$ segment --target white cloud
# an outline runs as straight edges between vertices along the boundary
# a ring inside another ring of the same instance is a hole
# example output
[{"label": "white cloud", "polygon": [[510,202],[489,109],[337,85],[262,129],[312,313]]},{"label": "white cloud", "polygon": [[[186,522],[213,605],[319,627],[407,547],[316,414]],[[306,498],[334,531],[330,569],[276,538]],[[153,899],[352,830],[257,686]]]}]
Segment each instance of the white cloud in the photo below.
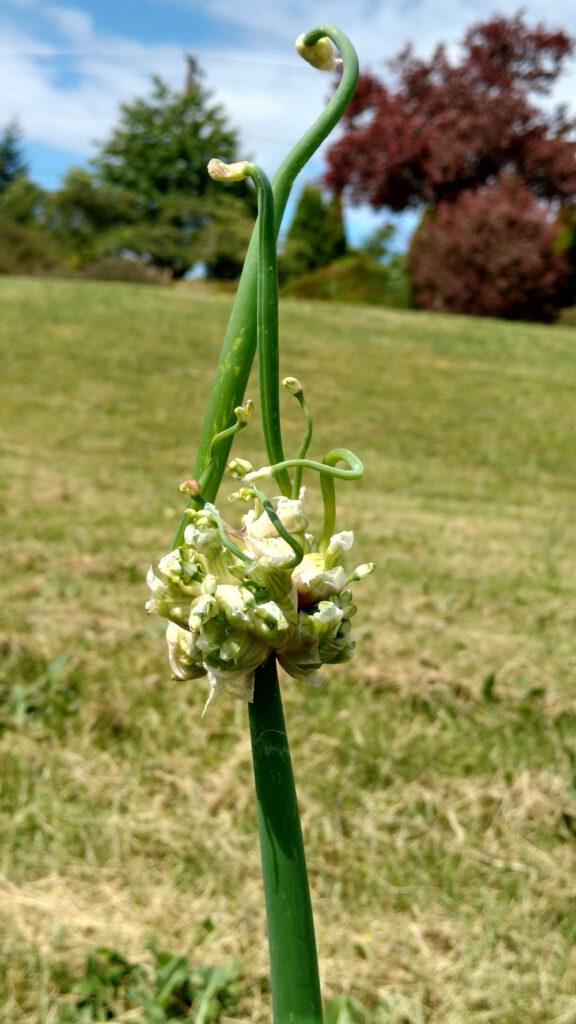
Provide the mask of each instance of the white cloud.
[{"label": "white cloud", "polygon": [[55,6],[48,6],[43,9],[44,16],[53,23],[62,34],[72,42],[83,44],[93,44],[95,35],[92,20],[89,15],[84,12],[74,8]]},{"label": "white cloud", "polygon": [[[206,81],[240,133],[244,153],[259,161],[271,173],[321,109],[331,90],[331,79],[304,64],[292,48],[296,35],[326,20],[326,0],[290,0],[283,4],[270,0],[163,0],[155,7],[134,4],[134,29],[128,36],[99,29],[100,5],[94,0],[94,18],[81,8],[62,4],[44,4],[39,0],[4,0],[0,17],[0,126],[17,116],[27,140],[77,153],[80,160],[92,153],[94,140],[104,140],[117,120],[119,103],[149,91],[151,74],[158,73],[175,89],[185,79],[184,51],[197,53]],[[362,69],[382,73],[385,59],[395,54],[411,39],[418,53],[428,55],[440,41],[456,42],[471,23],[492,16],[481,0],[358,0],[330,0],[330,19],[348,34],[357,48]],[[171,11],[188,12],[190,23],[188,36],[163,45],[139,42],[138,16],[145,7],[148,19],[153,11],[165,26]],[[524,6],[526,19],[564,27],[576,34],[576,7],[572,0],[557,0],[552,17],[544,0],[530,0]],[[211,45],[199,49],[194,45],[195,19],[216,24]],[[576,89],[575,67],[559,84],[556,97],[572,105]],[[518,10],[517,0],[499,0],[494,8],[511,15]],[[358,224],[370,230],[370,216],[358,213]],[[244,45],[223,45],[235,32]],[[318,161],[307,170],[308,178],[320,174]]]},{"label": "white cloud", "polygon": [[5,18],[0,24],[2,58],[0,62],[0,125],[17,116],[25,135],[30,141],[74,151],[82,158],[90,152],[93,140],[105,136],[116,120],[119,102],[149,90],[150,75],[158,66],[179,64],[184,75],[180,47],[146,47],[134,41],[97,33],[90,18],[82,12],[54,7],[43,9],[45,24],[51,25],[53,32],[27,34]]},{"label": "white cloud", "polygon": [[[184,81],[185,69],[183,54],[186,45],[145,46],[132,39],[98,33],[86,13],[69,8],[47,7],[42,12],[50,33],[26,34],[5,18],[0,26],[4,58],[0,64],[0,125],[17,116],[27,140],[75,151],[84,158],[91,152],[94,140],[104,138],[116,121],[119,103],[149,91],[151,74],[158,73],[176,88]],[[291,42],[284,54],[225,52],[220,48],[200,51],[199,55],[207,86],[212,88],[240,135],[244,148],[271,172],[321,108],[331,87],[330,77],[314,71],[297,56]]]}]

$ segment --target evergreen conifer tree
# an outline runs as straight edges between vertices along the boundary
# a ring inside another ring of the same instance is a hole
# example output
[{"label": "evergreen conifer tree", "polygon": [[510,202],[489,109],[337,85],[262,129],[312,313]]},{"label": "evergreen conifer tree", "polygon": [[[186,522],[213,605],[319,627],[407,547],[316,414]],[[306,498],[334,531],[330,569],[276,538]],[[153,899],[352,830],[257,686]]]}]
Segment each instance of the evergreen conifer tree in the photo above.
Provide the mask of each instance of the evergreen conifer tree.
[{"label": "evergreen conifer tree", "polygon": [[342,222],[341,209],[338,197],[334,196],[326,202],[319,187],[313,184],[306,184],[303,189],[287,236],[281,264],[284,277],[298,277],[308,273],[319,267],[326,266],[346,252],[346,240]]},{"label": "evergreen conifer tree", "polygon": [[16,121],[11,121],[5,128],[0,137],[0,195],[20,176],[25,175],[28,169],[22,150],[22,133]]}]

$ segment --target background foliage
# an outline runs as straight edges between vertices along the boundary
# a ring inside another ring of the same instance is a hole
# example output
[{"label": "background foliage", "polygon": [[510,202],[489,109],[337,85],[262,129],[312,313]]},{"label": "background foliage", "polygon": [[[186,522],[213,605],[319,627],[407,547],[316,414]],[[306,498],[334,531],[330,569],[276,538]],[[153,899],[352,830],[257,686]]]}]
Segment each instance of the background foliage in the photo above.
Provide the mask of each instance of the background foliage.
[{"label": "background foliage", "polygon": [[[311,875],[325,998],[336,1001],[329,1024],[343,1024],[351,1006],[360,1024],[551,1024],[576,1015],[576,717],[574,713],[576,550],[573,526],[574,329],[286,300],[282,305],[282,373],[299,373],[315,417],[314,453],[347,443],[364,458],[368,470],[358,492],[340,488],[342,527],[355,527],[357,560],[376,559],[379,570],[358,589],[358,659],[327,674],[319,690],[285,680],[283,686]],[[231,298],[210,290],[0,278],[0,356],[3,540],[0,739],[1,1024],[82,1024],[78,998],[105,999],[109,1018],[146,1022],[144,996],[160,1003],[156,951],[180,961],[182,986],[205,964],[208,971],[242,959],[238,981],[223,982],[222,1020],[268,1021],[267,958],[246,711],[239,702],[222,699],[200,718],[206,692],[202,682],[170,683],[160,625],[145,617],[145,572],[172,536],[182,506],[176,485],[187,476]],[[302,420],[287,401],[288,449],[300,443]],[[238,452],[257,460],[249,428]]]},{"label": "background foliage", "polygon": [[[317,183],[305,183],[281,248],[280,271],[282,286],[292,295],[502,317],[548,321],[576,301],[576,119],[565,110],[552,107],[549,96],[574,50],[574,41],[563,31],[529,23],[521,12],[513,17],[497,15],[469,28],[456,55],[440,45],[428,60],[421,59],[409,47],[388,62],[389,74],[384,81],[365,73],[343,122],[344,130],[327,152],[326,195]],[[70,168],[58,190],[49,194],[29,179],[18,124],[8,124],[0,138],[0,273],[55,273],[150,282],[178,280],[199,264],[212,279],[236,280],[255,216],[254,192],[246,183],[218,188],[205,171],[212,155],[231,161],[241,155],[236,131],[204,86],[196,62],[189,57],[183,89],[173,91],[155,77],[149,95],[124,104],[110,137],[101,144],[89,168]],[[389,221],[383,220],[378,240],[369,239],[354,252],[343,232],[342,209],[346,203],[368,203],[389,213],[417,209],[422,217],[407,254],[394,252],[388,243]]]},{"label": "background foliage", "polygon": [[326,203],[319,187],[310,183],[303,187],[291,224],[287,233],[279,266],[280,280],[301,277],[320,267],[327,266],[345,254],[347,246],[342,221],[342,212],[336,197]]},{"label": "background foliage", "polygon": [[422,308],[453,313],[500,316],[523,320],[554,320],[559,308],[570,302],[571,268],[567,254],[557,250],[558,224],[534,198],[522,180],[508,173],[480,191],[466,190],[454,202],[441,204],[424,217],[411,243],[408,262],[416,303]]},{"label": "background foliage", "polygon": [[[390,75],[387,83],[365,74],[344,119],[345,132],[328,151],[326,182],[338,195],[398,211],[414,208],[431,212],[413,242],[410,263],[418,279],[414,280],[416,300],[425,308],[533,319],[539,300],[530,296],[534,280],[534,260],[530,245],[518,245],[519,238],[529,225],[530,242],[549,267],[541,300],[544,319],[554,290],[565,299],[565,264],[555,256],[555,243],[564,223],[558,209],[573,210],[576,196],[576,157],[575,122],[564,109],[552,110],[549,103],[535,102],[548,96],[575,44],[563,31],[530,26],[520,13],[512,18],[495,16],[470,28],[462,41],[459,59],[452,59],[444,46],[439,46],[429,60],[419,59],[409,46],[389,63]],[[475,236],[480,208],[485,222],[484,237],[500,238],[500,254],[492,266],[490,246],[481,257]],[[439,279],[434,288],[429,287],[431,253],[441,261]],[[489,285],[477,290],[480,257]],[[458,224],[451,236],[448,226],[453,218]],[[453,241],[456,250],[452,259],[446,258]],[[496,283],[504,261],[504,279]],[[465,280],[459,288],[457,267]],[[498,202],[489,202],[492,194],[501,196]],[[503,262],[501,257],[504,247],[510,248]],[[503,202],[508,211],[507,219],[502,216]]]},{"label": "background foliage", "polygon": [[[9,183],[0,197],[0,214],[23,227],[36,226],[59,247],[62,262],[74,267],[129,254],[131,259],[180,279],[199,260],[217,277],[238,277],[255,215],[255,198],[247,185],[220,189],[205,172],[208,161],[215,154],[227,161],[237,158],[238,139],[222,111],[202,85],[196,67],[190,64],[185,89],[173,92],[158,78],[154,79],[150,95],[122,105],[117,126],[95,156],[91,169],[71,168],[58,191],[48,194],[29,181],[21,164],[14,170],[18,151],[13,129],[5,130],[5,146],[11,146]],[[2,146],[0,142],[0,169],[2,165]],[[32,261],[29,269],[39,269]]]}]

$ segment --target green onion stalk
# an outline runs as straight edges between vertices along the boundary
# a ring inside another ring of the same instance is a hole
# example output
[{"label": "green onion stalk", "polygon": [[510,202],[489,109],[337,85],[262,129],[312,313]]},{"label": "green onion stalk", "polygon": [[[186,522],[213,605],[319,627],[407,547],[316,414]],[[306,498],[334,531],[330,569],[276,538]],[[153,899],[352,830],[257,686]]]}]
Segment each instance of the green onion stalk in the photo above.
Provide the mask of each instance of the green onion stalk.
[{"label": "green onion stalk", "polygon": [[[206,708],[216,693],[226,691],[248,701],[270,961],[274,1024],[322,1024],[322,1007],[312,909],[298,807],[278,679],[277,664],[296,679],[314,682],[321,665],[348,660],[353,650],[350,620],[356,610],[349,584],[366,576],[374,566],[369,562],[348,573],[341,564],[354,539],[351,531],[336,532],[335,480],[356,480],[364,473],[361,461],[348,448],[334,448],[318,460],[307,456],[312,440],[312,421],[301,383],[295,376],[279,381],[278,332],[277,237],[292,181],[339,120],[353,94],[358,76],[357,56],[347,37],[332,25],[321,25],[297,39],[296,48],[315,68],[331,71],[341,64],[343,73],[331,101],[279,168],[271,183],[259,166],[244,160],[230,165],[213,158],[207,170],[215,180],[236,181],[251,177],[258,194],[258,217],[225,336],[206,413],[192,478],[180,487],[190,496],[171,549],[147,575],[151,594],[147,607],[168,620],[166,635],[171,671],[175,679],[207,677],[210,687]],[[267,464],[257,470],[241,458],[228,459],[236,435],[250,424],[254,405],[244,395],[255,356],[258,364],[259,407]],[[282,440],[279,397],[281,386],[298,400],[304,420],[303,440],[295,457],[285,457]],[[226,467],[240,483],[232,499],[250,505],[239,527],[232,527],[214,504]],[[309,530],[301,486],[304,473],[319,480],[325,516],[317,539]]]}]

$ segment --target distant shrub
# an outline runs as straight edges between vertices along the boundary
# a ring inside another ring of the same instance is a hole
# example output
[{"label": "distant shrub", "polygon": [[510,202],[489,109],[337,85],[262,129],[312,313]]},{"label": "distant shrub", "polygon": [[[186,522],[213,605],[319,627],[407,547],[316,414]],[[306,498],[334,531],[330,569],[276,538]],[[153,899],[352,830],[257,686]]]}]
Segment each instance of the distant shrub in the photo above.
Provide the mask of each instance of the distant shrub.
[{"label": "distant shrub", "polygon": [[570,274],[569,259],[556,248],[557,225],[517,177],[507,174],[482,191],[465,191],[453,202],[441,202],[434,212],[425,216],[412,241],[408,261],[416,304],[425,309],[456,313],[512,319],[547,321],[555,319],[560,306],[566,303]]},{"label": "distant shrub", "polygon": [[572,328],[576,328],[576,306],[571,306],[564,309],[560,312],[559,321],[560,325]]},{"label": "distant shrub", "polygon": [[279,274],[281,282],[302,277],[318,268],[327,266],[346,253],[347,245],[343,228],[340,201],[334,196],[329,201],[325,201],[320,188],[310,182],[303,189],[291,224],[287,234],[284,249],[279,258]]},{"label": "distant shrub", "polygon": [[300,278],[283,289],[283,294],[308,299],[333,300],[343,302],[354,302],[400,308],[405,308],[411,306],[411,292],[404,259],[398,256],[386,264],[381,264],[361,254],[353,254],[335,261],[326,267],[322,267]]},{"label": "distant shrub", "polygon": [[142,261],[118,256],[107,256],[86,264],[76,271],[74,277],[105,281],[117,281],[150,284],[163,284],[172,279],[171,274],[157,268],[151,267]]},{"label": "distant shrub", "polygon": [[43,273],[54,270],[61,264],[61,257],[57,249],[51,241],[38,229],[16,223],[0,216],[0,274],[30,274]]}]

